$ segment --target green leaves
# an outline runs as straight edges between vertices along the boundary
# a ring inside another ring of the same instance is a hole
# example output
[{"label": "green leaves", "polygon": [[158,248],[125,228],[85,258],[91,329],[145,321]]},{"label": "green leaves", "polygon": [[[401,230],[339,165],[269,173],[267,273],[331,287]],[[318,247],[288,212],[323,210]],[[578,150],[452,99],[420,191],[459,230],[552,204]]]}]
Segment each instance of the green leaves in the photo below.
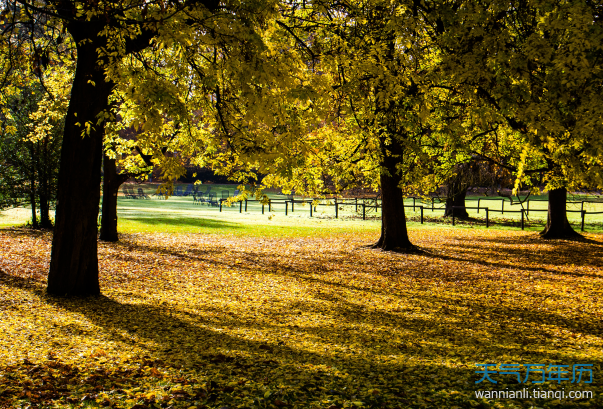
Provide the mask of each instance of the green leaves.
[{"label": "green leaves", "polygon": [[476,5],[469,16],[459,13],[453,17],[459,22],[469,18],[472,24],[461,26],[453,22],[449,29],[454,35],[442,38],[449,50],[444,56],[445,65],[451,74],[457,71],[470,87],[477,87],[476,103],[491,110],[493,121],[505,123],[516,133],[516,145],[529,144],[529,154],[519,160],[523,169],[547,168],[545,177],[551,189],[557,186],[598,188],[602,186],[599,176],[600,161],[590,157],[590,153],[600,150],[600,141],[592,136],[600,132],[599,125],[595,125],[593,118],[600,117],[602,77],[599,56],[602,50],[599,42],[603,32],[594,9],[585,2],[562,4],[555,2],[533,2],[518,10],[506,10],[507,5],[494,3],[485,8]]}]

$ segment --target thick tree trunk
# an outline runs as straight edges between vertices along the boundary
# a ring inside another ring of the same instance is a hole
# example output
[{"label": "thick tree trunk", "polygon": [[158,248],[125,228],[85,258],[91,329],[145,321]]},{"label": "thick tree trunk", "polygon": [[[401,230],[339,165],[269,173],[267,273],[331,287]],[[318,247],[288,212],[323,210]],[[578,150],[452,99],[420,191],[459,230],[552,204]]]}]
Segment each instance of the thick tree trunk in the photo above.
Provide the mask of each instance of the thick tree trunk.
[{"label": "thick tree trunk", "polygon": [[566,212],[567,192],[566,188],[560,188],[549,191],[548,205],[547,224],[545,228],[541,233],[542,237],[548,239],[560,239],[582,237],[571,226],[568,221]]},{"label": "thick tree trunk", "polygon": [[[97,50],[102,44],[102,38],[95,36],[91,29],[80,22],[74,31],[80,30],[74,35],[77,45],[77,64],[65,126],[58,181],[58,193],[55,225],[47,290],[52,295],[95,295],[100,293],[98,270],[97,247],[97,222],[100,193],[100,171],[102,156],[102,142],[104,124],[97,124],[97,115],[109,106],[108,99],[112,87],[111,83],[106,82],[102,68],[97,64]],[[87,123],[91,125],[87,134],[82,135]],[[88,38],[93,41],[80,41],[84,38]]]},{"label": "thick tree trunk", "polygon": [[117,198],[120,186],[128,179],[128,175],[123,175],[117,174],[116,160],[108,158],[105,154],[103,161],[103,193],[102,210],[100,236],[100,240],[114,242],[118,241],[117,224]]},{"label": "thick tree trunk", "polygon": [[465,201],[467,190],[466,188],[461,190],[455,194],[446,198],[445,210],[444,217],[451,217],[454,215],[455,218],[466,219],[469,217],[465,207]]},{"label": "thick tree trunk", "polygon": [[382,201],[382,218],[381,237],[373,247],[385,250],[391,250],[405,252],[416,250],[416,248],[409,240],[406,224],[404,204],[404,199],[399,185],[401,178],[397,173],[396,165],[400,159],[402,150],[398,141],[394,140],[388,147],[393,155],[385,153],[385,147],[382,147],[384,154],[380,179],[381,183]]}]

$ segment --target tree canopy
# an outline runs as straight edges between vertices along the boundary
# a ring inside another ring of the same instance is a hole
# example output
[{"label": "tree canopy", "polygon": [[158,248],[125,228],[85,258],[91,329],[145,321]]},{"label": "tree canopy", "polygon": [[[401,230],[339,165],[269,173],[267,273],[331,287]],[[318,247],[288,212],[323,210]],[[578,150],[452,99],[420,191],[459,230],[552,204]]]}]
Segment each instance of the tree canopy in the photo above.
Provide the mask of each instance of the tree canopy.
[{"label": "tree canopy", "polygon": [[[504,170],[514,176],[516,189],[535,185],[532,175],[541,174],[556,203],[550,207],[548,237],[572,235],[565,213],[565,191],[581,187],[601,188],[602,149],[601,6],[586,0],[570,3],[554,0],[519,2],[391,2],[377,0],[355,3],[318,0],[309,2],[255,1],[143,1],[107,2],[3,0],[0,72],[4,95],[13,92],[23,72],[52,96],[47,72],[67,71],[75,64],[73,79],[62,78],[72,86],[64,119],[55,232],[48,288],[54,294],[86,295],[99,293],[96,242],[101,159],[123,158],[122,165],[133,172],[148,170],[150,164],[161,166],[164,177],[171,181],[184,173],[183,158],[243,181],[262,179],[262,186],[279,186],[302,193],[327,193],[361,185],[379,187],[383,202],[382,235],[376,246],[385,250],[414,251],[406,230],[403,196],[411,192],[426,193],[452,180],[469,164],[479,161]],[[132,138],[123,138],[124,129],[134,132]]]},{"label": "tree canopy", "polygon": [[548,225],[544,233],[554,238],[574,235],[565,215],[565,193],[566,189],[601,188],[602,111],[601,41],[603,32],[601,24],[601,6],[593,2],[536,1],[516,3],[498,2],[476,3],[458,8],[446,23],[455,28],[454,34],[442,38],[441,47],[446,51],[444,65],[455,81],[463,85],[466,98],[475,102],[488,121],[505,125],[519,154],[514,156],[514,163],[503,164],[515,172],[515,188],[532,185],[531,174],[542,173],[547,190],[564,202],[553,211],[550,207]]}]

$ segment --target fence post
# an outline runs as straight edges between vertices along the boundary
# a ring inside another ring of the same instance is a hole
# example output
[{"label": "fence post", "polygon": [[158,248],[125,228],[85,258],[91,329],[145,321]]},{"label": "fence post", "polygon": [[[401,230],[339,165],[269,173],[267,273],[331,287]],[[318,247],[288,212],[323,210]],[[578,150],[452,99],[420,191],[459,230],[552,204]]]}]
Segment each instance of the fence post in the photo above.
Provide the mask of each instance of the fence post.
[{"label": "fence post", "polygon": [[504,214],[504,199],[502,199],[501,210],[501,214]]},{"label": "fence post", "polygon": [[489,208],[485,208],[486,214],[486,228],[490,227],[489,226]]},{"label": "fence post", "polygon": [[334,201],[335,205],[335,217],[337,220],[338,216],[338,206],[337,199],[336,197]]},{"label": "fence post", "polygon": [[363,220],[367,219],[366,218],[365,212],[366,206],[366,204],[364,203],[362,204],[363,214]]},{"label": "fence post", "polygon": [[420,206],[420,210],[421,214],[420,219],[420,223],[423,224],[424,220],[424,210],[423,206]]},{"label": "fence post", "polygon": [[242,213],[242,208],[243,202],[241,201],[239,201],[240,205],[240,213]]},{"label": "fence post", "polygon": [[288,215],[288,201],[285,201],[285,206],[286,204],[285,209],[285,215]]},{"label": "fence post", "polygon": [[219,206],[220,210],[218,211],[222,212],[222,207],[223,199],[220,199]]},{"label": "fence post", "polygon": [[585,220],[586,211],[584,210],[582,210],[581,213],[581,231],[584,232]]},{"label": "fence post", "polygon": [[310,217],[314,216],[313,215],[313,206],[312,202],[308,203],[310,204]]},{"label": "fence post", "polygon": [[524,209],[519,210],[521,211],[521,229],[524,230]]},{"label": "fence post", "polygon": [[477,212],[479,215],[480,205],[481,198],[478,198],[477,211]]},{"label": "fence post", "polygon": [[268,204],[268,210],[270,214],[271,211],[271,199],[269,199]]},{"label": "fence post", "polygon": [[291,210],[293,214],[294,211],[294,203],[295,203],[294,199],[292,199],[291,204],[292,209]]},{"label": "fence post", "polygon": [[358,210],[358,199],[356,196],[355,201],[355,212],[359,211]]},{"label": "fence post", "polygon": [[529,216],[529,205],[530,201],[528,198],[527,202],[526,211],[526,215]]},{"label": "fence post", "polygon": [[415,202],[416,198],[415,197],[411,198],[413,199],[413,212],[415,212]]},{"label": "fence post", "polygon": [[247,199],[245,199],[245,212],[247,212],[247,207],[248,203]]}]

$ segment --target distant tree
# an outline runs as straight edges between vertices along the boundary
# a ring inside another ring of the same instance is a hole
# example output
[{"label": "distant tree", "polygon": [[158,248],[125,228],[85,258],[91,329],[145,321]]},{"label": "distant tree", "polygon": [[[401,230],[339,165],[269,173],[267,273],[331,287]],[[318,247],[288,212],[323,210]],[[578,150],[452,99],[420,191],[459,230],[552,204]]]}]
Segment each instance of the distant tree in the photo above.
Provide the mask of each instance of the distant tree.
[{"label": "distant tree", "polygon": [[447,70],[462,79],[466,98],[482,108],[482,114],[514,131],[520,153],[516,165],[510,167],[516,174],[516,188],[530,183],[530,175],[542,172],[549,195],[549,208],[546,228],[542,233],[544,238],[565,238],[578,236],[568,222],[566,212],[567,190],[586,187],[598,188],[602,187],[603,141],[600,137],[603,127],[600,119],[603,115],[603,26],[601,4],[585,0],[570,2],[548,0],[544,1],[472,3],[470,7],[459,6],[456,13],[433,23],[455,34],[439,38]]},{"label": "distant tree", "polygon": [[[140,155],[142,159],[147,162],[141,164],[141,168],[135,169],[119,169],[117,163],[117,159],[105,154],[103,157],[103,174],[101,218],[100,232],[99,239],[103,241],[115,242],[119,240],[117,226],[118,221],[117,210],[117,200],[120,187],[129,179],[147,175],[152,168],[151,157],[143,154]],[[132,153],[136,156],[136,151]]]},{"label": "distant tree", "polygon": [[462,219],[467,219],[469,216],[466,208],[465,201],[468,189],[473,186],[491,185],[494,181],[494,177],[488,164],[474,159],[467,162],[457,164],[453,169],[452,173],[445,182],[446,194],[445,208],[444,217],[452,216]]},{"label": "distant tree", "polygon": [[[32,78],[22,78],[3,93],[2,120],[2,134],[0,138],[0,199],[2,207],[17,206],[27,202],[32,209],[32,227],[37,228],[52,228],[50,210],[56,200],[60,150],[69,88],[69,66],[64,66],[59,70],[49,70],[43,75],[42,82]],[[36,217],[39,209],[40,217]]]}]

